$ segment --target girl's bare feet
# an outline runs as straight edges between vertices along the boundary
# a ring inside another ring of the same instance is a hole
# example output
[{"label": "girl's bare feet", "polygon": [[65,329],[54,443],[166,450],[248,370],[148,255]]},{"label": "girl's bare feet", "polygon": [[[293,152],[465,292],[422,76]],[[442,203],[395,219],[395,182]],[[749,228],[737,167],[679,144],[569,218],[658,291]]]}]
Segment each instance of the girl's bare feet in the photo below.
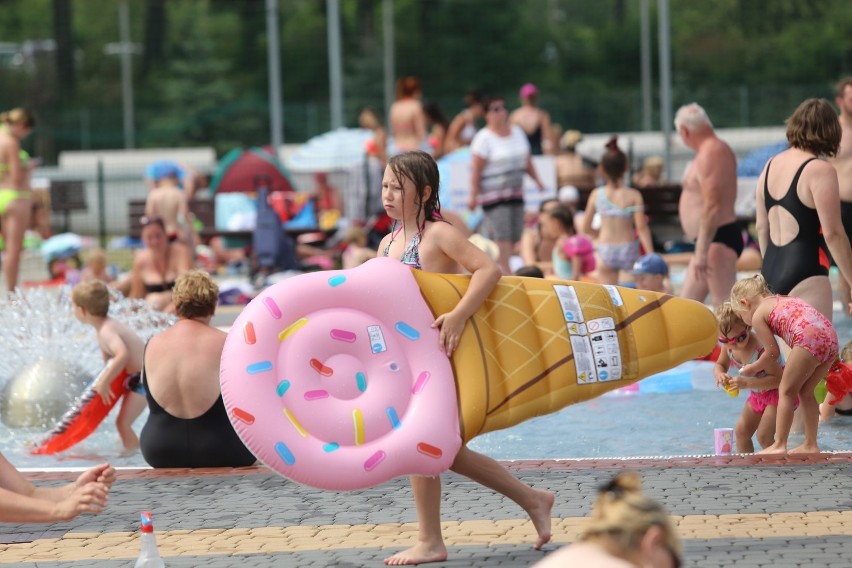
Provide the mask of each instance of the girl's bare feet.
[{"label": "girl's bare feet", "polygon": [[554,504],[555,498],[554,494],[548,491],[542,490],[535,490],[537,497],[537,502],[531,507],[527,511],[538,535],[534,548],[539,551],[551,538],[551,527],[552,509]]},{"label": "girl's bare feet", "polygon": [[780,446],[776,444],[772,444],[774,445],[765,448],[756,454],[761,455],[768,455],[772,454],[777,455],[786,455],[788,452],[786,446]]},{"label": "girl's bare feet", "polygon": [[790,454],[804,454],[821,453],[817,445],[810,445],[804,443],[789,451]]},{"label": "girl's bare feet", "polygon": [[442,541],[439,545],[423,542],[419,542],[412,547],[391,556],[384,560],[384,565],[412,565],[435,562],[442,562],[446,560],[448,555],[446,547]]}]

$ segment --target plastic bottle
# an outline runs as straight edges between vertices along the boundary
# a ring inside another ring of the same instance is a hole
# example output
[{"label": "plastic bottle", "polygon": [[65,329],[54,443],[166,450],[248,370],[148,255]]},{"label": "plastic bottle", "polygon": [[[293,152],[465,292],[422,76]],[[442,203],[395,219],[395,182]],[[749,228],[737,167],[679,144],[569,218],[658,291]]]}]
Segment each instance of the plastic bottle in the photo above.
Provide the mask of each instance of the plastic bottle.
[{"label": "plastic bottle", "polygon": [[152,518],[150,512],[141,512],[141,552],[135,564],[135,568],[164,568],[165,564],[160,555],[157,548]]}]

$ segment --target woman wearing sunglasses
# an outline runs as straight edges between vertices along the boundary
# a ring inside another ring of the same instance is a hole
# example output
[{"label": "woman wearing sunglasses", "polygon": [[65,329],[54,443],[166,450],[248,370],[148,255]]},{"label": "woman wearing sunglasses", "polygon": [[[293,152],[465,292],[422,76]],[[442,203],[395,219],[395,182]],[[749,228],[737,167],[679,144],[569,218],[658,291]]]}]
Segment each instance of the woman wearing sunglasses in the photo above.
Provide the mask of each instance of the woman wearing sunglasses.
[{"label": "woman wearing sunglasses", "polygon": [[504,97],[494,97],[486,101],[486,127],[477,132],[471,143],[471,191],[468,202],[468,209],[473,210],[478,206],[482,207],[488,237],[496,242],[500,251],[499,264],[504,274],[511,274],[509,259],[521,237],[525,221],[523,183],[525,174],[529,175],[541,192],[545,189],[536,172],[531,159],[530,146],[522,129],[509,123]]},{"label": "woman wearing sunglasses", "polygon": [[754,362],[763,353],[764,348],[753,331],[734,310],[731,302],[725,302],[717,308],[716,313],[720,334],[718,338],[723,347],[714,368],[714,375],[717,386],[722,386],[732,396],[737,396],[740,389],[751,389],[735,429],[735,442],[738,453],[754,453],[752,437],[757,433],[757,440],[764,449],[774,444],[777,408],[779,397],[778,387],[780,383],[783,369],[785,363],[783,354],[779,355],[776,368],[767,373],[762,371],[755,377],[731,376],[729,370],[732,365],[737,369]]},{"label": "woman wearing sunglasses", "polygon": [[153,309],[173,313],[175,309],[172,297],[172,289],[178,276],[192,269],[192,259],[191,252],[187,246],[178,242],[170,242],[167,235],[164,221],[158,217],[143,217],[139,220],[142,227],[141,237],[145,248],[136,253],[132,268],[130,297],[144,299]]}]

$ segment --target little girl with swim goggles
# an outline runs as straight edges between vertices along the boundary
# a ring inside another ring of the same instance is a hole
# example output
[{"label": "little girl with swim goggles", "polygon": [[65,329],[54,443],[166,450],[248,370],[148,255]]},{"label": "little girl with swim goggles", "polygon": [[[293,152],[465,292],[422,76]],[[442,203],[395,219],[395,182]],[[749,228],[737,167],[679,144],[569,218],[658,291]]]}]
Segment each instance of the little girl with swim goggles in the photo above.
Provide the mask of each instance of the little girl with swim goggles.
[{"label": "little girl with swim goggles", "polygon": [[754,451],[752,438],[756,432],[758,441],[763,448],[773,445],[774,440],[777,407],[779,394],[777,388],[780,383],[785,359],[780,353],[775,365],[771,365],[772,369],[759,371],[755,376],[731,375],[729,371],[732,365],[738,370],[745,366],[758,360],[764,349],[753,330],[738,316],[730,302],[724,302],[715,311],[720,331],[719,340],[723,347],[714,368],[714,375],[717,386],[721,386],[732,396],[737,396],[742,388],[751,390],[735,428],[736,449],[738,453],[750,453]]},{"label": "little girl with swim goggles", "polygon": [[761,453],[787,453],[787,445],[795,407],[795,400],[798,395],[804,420],[805,441],[790,453],[818,453],[817,436],[819,410],[814,391],[820,380],[824,378],[838,356],[838,341],[836,332],[830,321],[813,307],[798,298],[787,296],[773,295],[763,277],[759,274],[736,282],[731,293],[731,303],[744,322],[751,325],[765,349],[755,362],[741,368],[741,375],[753,376],[761,370],[774,370],[779,352],[774,336],[780,337],[791,349],[779,386],[779,400],[777,408],[775,442]]}]

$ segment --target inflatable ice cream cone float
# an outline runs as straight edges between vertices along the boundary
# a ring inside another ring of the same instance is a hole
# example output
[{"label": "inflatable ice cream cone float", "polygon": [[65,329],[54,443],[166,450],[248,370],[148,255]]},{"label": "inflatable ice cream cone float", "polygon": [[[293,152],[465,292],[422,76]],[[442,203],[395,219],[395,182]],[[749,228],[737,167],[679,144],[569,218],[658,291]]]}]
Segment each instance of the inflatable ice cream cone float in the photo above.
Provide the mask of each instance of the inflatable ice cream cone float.
[{"label": "inflatable ice cream cone float", "polygon": [[244,443],[264,463],[294,481],[325,489],[354,489],[372,486],[405,474],[436,475],[449,468],[461,444],[482,433],[501,429],[600,395],[708,353],[716,341],[716,323],[713,314],[701,303],[650,292],[575,282],[504,276],[466,326],[459,347],[450,359],[439,348],[438,330],[431,326],[437,315],[451,311],[467,288],[469,277],[414,271],[392,259],[378,258],[352,270],[309,273],[285,280],[263,291],[238,317],[227,338],[221,365],[222,392],[229,417]]}]

